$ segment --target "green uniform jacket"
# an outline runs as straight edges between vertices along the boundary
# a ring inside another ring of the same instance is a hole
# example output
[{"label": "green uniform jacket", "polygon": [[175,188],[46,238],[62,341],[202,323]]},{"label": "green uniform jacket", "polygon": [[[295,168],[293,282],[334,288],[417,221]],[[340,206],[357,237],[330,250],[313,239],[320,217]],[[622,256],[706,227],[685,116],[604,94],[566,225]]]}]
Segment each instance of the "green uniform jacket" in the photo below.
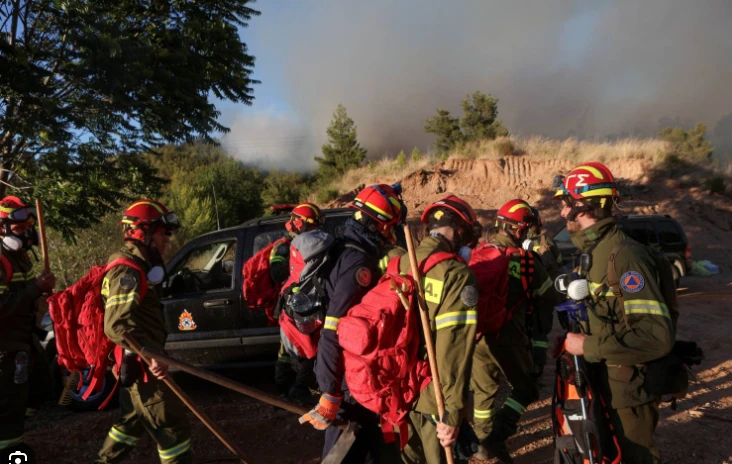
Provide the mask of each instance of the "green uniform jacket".
[{"label": "green uniform jacket", "polygon": [[[476,334],[478,293],[476,279],[465,263],[451,259],[438,264],[422,278],[436,353],[436,359],[447,416],[444,423],[454,427],[460,425],[467,412],[465,410],[468,400],[472,358]],[[421,262],[434,252],[443,251],[450,252],[449,245],[440,238],[429,236],[420,243],[416,250],[417,260]],[[428,387],[422,391],[415,407],[416,411],[433,417],[438,414],[433,387],[431,382]],[[400,272],[406,273],[411,271],[409,260],[405,258],[400,261]],[[428,360],[424,346],[421,351],[422,359]]]},{"label": "green uniform jacket", "polygon": [[[526,314],[528,307],[528,301],[520,278],[520,254],[515,253],[510,256],[509,271],[509,279],[507,301],[507,308],[514,308],[512,320],[502,328],[495,343],[499,345],[518,345],[525,346],[529,344],[529,340],[526,328]],[[558,299],[552,281],[540,260],[535,257],[533,278],[529,285],[533,299],[533,311],[551,314]],[[517,247],[511,238],[499,233],[492,240],[492,244],[499,247]]]},{"label": "green uniform jacket", "polygon": [[[143,346],[158,350],[163,350],[167,335],[165,328],[163,313],[159,299],[153,287],[149,284],[144,296],[140,301],[141,279],[146,278],[133,268],[125,265],[120,265],[113,268],[105,275],[102,286],[102,295],[105,305],[104,332],[116,344],[129,349],[123,341],[121,335],[127,333]],[[109,262],[122,257],[133,260],[141,264],[145,272],[149,271],[151,264],[136,244],[128,242],[121,250],[110,257]]]},{"label": "green uniform jacket", "polygon": [[0,265],[0,351],[30,351],[31,335],[34,324],[34,318],[35,300],[41,296],[41,290],[34,282],[36,277],[32,270],[33,266],[26,251],[11,251],[2,247],[0,252],[8,258],[14,272],[10,279],[5,275],[4,268]]},{"label": "green uniform jacket", "polygon": [[[612,397],[612,405],[615,409],[639,406],[655,399],[642,388],[644,375],[640,365],[662,357],[670,352],[674,343],[675,334],[669,311],[662,295],[658,274],[654,260],[643,246],[629,238],[616,226],[612,217],[597,222],[592,226],[572,235],[572,241],[582,253],[591,253],[591,267],[587,276],[590,288],[593,292],[607,282],[607,270],[609,255],[620,242],[626,243],[616,257],[615,263],[625,307],[620,306],[610,290],[602,291],[595,305],[595,313],[588,311],[590,335],[585,339],[583,347],[585,360],[592,363],[604,363],[607,368],[607,381]],[[607,319],[615,317],[616,323],[610,323]]]},{"label": "green uniform jacket", "polygon": [[388,244],[383,247],[383,255],[380,259],[378,265],[380,271],[382,275],[385,274],[390,260],[395,257],[405,255],[407,250],[397,245]]},{"label": "green uniform jacket", "polygon": [[550,275],[550,276],[554,278],[559,275],[563,263],[563,259],[559,248],[554,240],[546,235],[529,232],[527,238],[532,240],[531,252],[532,251],[541,258],[542,263]]}]

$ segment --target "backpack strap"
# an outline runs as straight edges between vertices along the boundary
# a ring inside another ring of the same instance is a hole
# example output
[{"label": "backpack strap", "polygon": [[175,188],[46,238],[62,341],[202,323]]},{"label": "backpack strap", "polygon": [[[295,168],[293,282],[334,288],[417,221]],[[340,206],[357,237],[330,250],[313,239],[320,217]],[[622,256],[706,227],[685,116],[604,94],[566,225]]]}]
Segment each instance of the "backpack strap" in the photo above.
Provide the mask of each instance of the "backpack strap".
[{"label": "backpack strap", "polygon": [[421,272],[423,276],[432,269],[438,264],[447,260],[454,259],[464,263],[464,261],[456,254],[443,251],[438,251],[428,256],[425,260],[420,263],[419,267]]},{"label": "backpack strap", "polygon": [[138,271],[141,275],[140,302],[143,299],[147,291],[147,275],[142,266],[138,263],[128,258],[121,257],[123,258],[118,258],[107,264],[104,270],[104,274],[105,274],[115,267],[122,265],[128,266]]},{"label": "backpack strap", "polygon": [[7,282],[10,283],[12,279],[13,274],[13,270],[12,265],[9,260],[4,254],[0,254],[0,265],[2,265],[2,269]]},{"label": "backpack strap", "polygon": [[399,275],[400,273],[400,267],[401,255],[393,258],[388,262],[386,270],[386,274],[392,274]]},{"label": "backpack strap", "polygon": [[615,260],[617,255],[625,245],[625,243],[621,242],[614,247],[611,252],[608,259],[607,278],[607,285],[611,290],[616,299],[617,302],[620,309],[623,313],[623,319],[626,329],[629,330],[627,319],[624,313],[624,298],[620,288],[620,284],[615,265]]}]

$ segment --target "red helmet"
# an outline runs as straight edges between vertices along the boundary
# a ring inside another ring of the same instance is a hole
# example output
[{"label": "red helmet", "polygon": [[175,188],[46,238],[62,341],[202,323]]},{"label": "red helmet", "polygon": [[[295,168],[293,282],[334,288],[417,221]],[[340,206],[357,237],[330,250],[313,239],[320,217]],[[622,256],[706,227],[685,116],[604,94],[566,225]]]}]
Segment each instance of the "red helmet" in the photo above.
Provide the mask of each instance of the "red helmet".
[{"label": "red helmet", "polygon": [[[429,216],[432,215],[434,210],[438,208],[446,208],[454,212],[466,223],[471,227],[475,227],[478,224],[476,215],[472,207],[465,201],[454,195],[450,195],[436,202],[427,207],[420,217],[421,223],[428,224]],[[436,210],[433,214],[438,214]]]},{"label": "red helmet", "polygon": [[580,200],[599,197],[604,197],[619,198],[617,187],[614,177],[607,167],[600,163],[596,162],[587,162],[578,167],[573,169],[570,173],[561,180],[561,184],[556,183],[557,190],[554,196],[555,199],[569,196],[574,199]]},{"label": "red helmet", "polygon": [[295,206],[290,213],[291,217],[289,221],[286,224],[286,229],[290,232],[297,234],[301,233],[306,227],[317,227],[322,224],[322,212],[318,206],[309,202],[302,202]]},{"label": "red helmet", "polygon": [[145,241],[145,233],[153,225],[161,225],[171,231],[176,229],[181,226],[177,218],[176,213],[170,211],[161,203],[154,200],[146,199],[142,199],[137,201],[127,208],[120,223],[125,226],[125,237],[142,241]]},{"label": "red helmet", "polygon": [[356,209],[364,213],[373,219],[382,226],[391,226],[397,224],[403,220],[406,209],[400,198],[400,191],[393,186],[382,184],[367,186],[357,194],[356,197],[348,206]]},{"label": "red helmet", "polygon": [[13,196],[8,196],[0,200],[0,222],[5,223],[22,223],[33,220],[37,217],[37,213],[34,207],[32,207],[24,202],[20,198]]},{"label": "red helmet", "polygon": [[535,217],[531,207],[527,202],[521,199],[513,199],[504,204],[497,212],[496,220],[496,226],[502,223],[510,226],[516,228],[519,234],[535,223]]}]

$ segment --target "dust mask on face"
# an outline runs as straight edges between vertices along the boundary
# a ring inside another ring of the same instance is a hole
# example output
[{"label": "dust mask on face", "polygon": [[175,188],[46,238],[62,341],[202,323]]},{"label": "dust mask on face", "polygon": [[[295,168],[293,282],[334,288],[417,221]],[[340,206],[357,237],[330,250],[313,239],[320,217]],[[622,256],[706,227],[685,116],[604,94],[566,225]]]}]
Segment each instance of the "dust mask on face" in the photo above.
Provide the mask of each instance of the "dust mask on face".
[{"label": "dust mask on face", "polygon": [[12,251],[20,251],[23,247],[23,241],[18,237],[14,235],[8,235],[3,237],[2,242],[4,247]]}]

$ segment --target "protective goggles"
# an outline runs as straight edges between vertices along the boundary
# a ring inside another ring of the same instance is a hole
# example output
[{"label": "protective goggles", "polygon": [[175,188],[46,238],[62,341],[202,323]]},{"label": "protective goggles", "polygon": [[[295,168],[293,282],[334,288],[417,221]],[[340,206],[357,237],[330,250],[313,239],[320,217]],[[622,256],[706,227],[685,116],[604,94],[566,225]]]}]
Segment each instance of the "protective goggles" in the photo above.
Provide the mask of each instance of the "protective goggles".
[{"label": "protective goggles", "polygon": [[179,228],[180,224],[178,220],[176,212],[169,212],[162,216],[160,220],[161,223],[168,228]]},{"label": "protective goggles", "polygon": [[28,206],[14,209],[0,206],[0,211],[7,213],[7,216],[5,220],[20,223],[26,222],[32,219],[35,220],[37,216],[36,208]]}]

